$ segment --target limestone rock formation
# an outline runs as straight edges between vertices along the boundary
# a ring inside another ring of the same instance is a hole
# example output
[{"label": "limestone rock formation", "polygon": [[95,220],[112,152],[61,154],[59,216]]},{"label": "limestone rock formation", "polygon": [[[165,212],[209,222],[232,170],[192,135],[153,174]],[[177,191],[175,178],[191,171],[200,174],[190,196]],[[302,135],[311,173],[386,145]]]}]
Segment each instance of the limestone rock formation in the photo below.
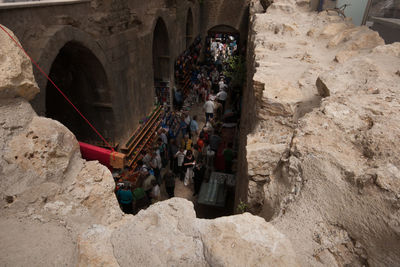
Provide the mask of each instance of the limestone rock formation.
[{"label": "limestone rock formation", "polygon": [[[251,15],[251,29],[253,34],[249,50],[254,59],[249,66],[255,68],[253,76],[249,80],[247,101],[255,101],[244,104],[252,107],[258,120],[248,127],[249,131],[246,142],[246,160],[248,183],[248,204],[251,211],[269,220],[292,241],[301,266],[396,266],[399,261],[399,195],[400,151],[397,144],[400,139],[399,116],[400,71],[399,43],[385,45],[379,35],[365,27],[357,27],[335,15],[324,12],[317,14],[296,6],[297,1],[276,0],[266,13],[255,13]],[[281,34],[275,25],[283,25],[295,29],[294,34]],[[269,49],[277,42],[287,43],[277,49]]]},{"label": "limestone rock formation", "polygon": [[96,162],[86,162],[81,159],[78,142],[73,134],[64,126],[58,122],[47,118],[38,117],[26,100],[31,99],[38,91],[29,60],[5,35],[1,33],[0,46],[2,60],[1,64],[0,135],[1,146],[0,165],[1,229],[2,244],[0,252],[3,265],[20,265],[52,266],[61,265],[72,266],[76,264],[76,241],[79,234],[93,223],[108,224],[121,219],[122,215],[113,192],[114,182],[108,169]]},{"label": "limestone rock formation", "polygon": [[[0,47],[0,98],[7,98],[22,97],[28,100],[30,100],[40,91],[33,76],[31,63],[29,59],[22,51],[2,29],[0,29],[0,43],[2,44]],[[1,25],[13,39],[18,40],[16,36],[4,26]]]},{"label": "limestone rock formation", "polygon": [[174,198],[169,200],[157,203],[146,210],[139,212],[137,216],[132,216],[118,223],[107,228],[100,226],[95,226],[82,235],[79,242],[80,254],[80,265],[84,266],[88,264],[99,263],[113,265],[117,262],[120,266],[255,266],[297,266],[296,259],[291,245],[284,236],[274,229],[271,224],[266,223],[262,218],[254,216],[248,213],[241,215],[220,218],[213,220],[196,219],[192,202],[179,198]]}]

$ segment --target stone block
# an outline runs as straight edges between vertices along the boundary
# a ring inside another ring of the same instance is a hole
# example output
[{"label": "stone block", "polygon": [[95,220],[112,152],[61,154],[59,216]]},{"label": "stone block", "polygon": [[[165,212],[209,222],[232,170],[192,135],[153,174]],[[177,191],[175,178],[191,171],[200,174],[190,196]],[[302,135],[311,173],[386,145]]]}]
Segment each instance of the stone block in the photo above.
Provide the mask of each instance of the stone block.
[{"label": "stone block", "polygon": [[28,100],[32,100],[39,91],[39,89],[33,75],[32,69],[32,65],[29,59],[19,47],[14,42],[8,35],[9,33],[14,40],[15,40],[19,43],[17,37],[3,25],[1,25],[7,32],[7,34],[1,30],[0,31],[0,98],[7,98],[22,97]]}]

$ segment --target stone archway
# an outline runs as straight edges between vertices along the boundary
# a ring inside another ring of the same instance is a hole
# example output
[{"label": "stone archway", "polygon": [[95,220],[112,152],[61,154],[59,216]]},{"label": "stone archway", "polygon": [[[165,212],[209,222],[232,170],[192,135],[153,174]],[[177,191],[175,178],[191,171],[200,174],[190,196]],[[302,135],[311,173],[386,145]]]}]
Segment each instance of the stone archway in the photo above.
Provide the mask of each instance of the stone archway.
[{"label": "stone archway", "polygon": [[154,82],[162,82],[169,81],[170,77],[169,68],[170,60],[170,56],[169,41],[168,32],[165,23],[162,18],[158,18],[156,25],[154,29],[153,38],[153,45],[152,50],[153,58],[153,62]]},{"label": "stone archway", "polygon": [[209,35],[212,34],[218,33],[233,34],[239,35],[239,31],[233,27],[228,25],[222,24],[218,25],[217,25],[209,29],[208,32]]},{"label": "stone archway", "polygon": [[[110,90],[108,84],[107,76],[102,65],[93,52],[82,44],[75,41],[69,41],[59,51],[52,64],[49,73],[50,78],[64,93],[102,135],[108,140],[112,139],[114,126],[113,113]],[[76,136],[78,140],[91,143],[99,140],[98,136],[73,108],[63,97],[52,84],[48,82],[45,89],[46,95],[45,103],[46,111],[46,116],[58,120],[70,129]]]},{"label": "stone archway", "polygon": [[193,21],[193,17],[191,9],[189,8],[187,13],[186,26],[186,48],[188,48],[191,44],[193,40]]},{"label": "stone archway", "polygon": [[[112,102],[113,80],[110,80],[113,76],[110,69],[106,67],[109,63],[103,51],[98,43],[88,34],[78,29],[71,26],[54,26],[49,28],[43,36],[38,42],[40,49],[36,50],[32,55],[37,61],[42,70],[49,75],[56,60],[60,54],[62,49],[67,48],[63,51],[73,50],[70,46],[80,47],[88,57],[96,60],[89,60],[90,64],[84,63],[83,66],[96,66],[95,69],[97,70],[101,69],[102,71],[89,71],[90,75],[97,75],[94,73],[102,73],[100,80],[104,79],[104,86],[93,85],[101,91],[107,90],[107,101],[101,100],[96,102],[98,112],[102,114],[102,119],[97,118],[90,119],[91,115],[86,117],[95,125],[103,136],[112,140],[118,132],[117,125],[114,124],[115,118],[118,115],[114,113]],[[36,70],[34,70],[35,77],[41,91],[31,103],[37,113],[43,116],[54,113],[54,111],[48,111],[46,107],[48,103],[48,95],[47,90],[57,90],[54,88],[49,87],[47,79],[40,73]],[[72,129],[71,129],[81,141],[83,136],[83,138],[93,138],[92,134],[80,136]],[[104,120],[103,124],[98,124],[96,121]],[[56,82],[60,89],[64,91],[64,88]],[[61,119],[58,119],[67,126],[69,125]],[[97,135],[94,140],[99,140]],[[57,119],[55,115],[50,117]],[[54,92],[50,92],[51,97]],[[86,123],[81,119],[83,123]]]},{"label": "stone archway", "polygon": [[167,105],[171,103],[170,81],[171,77],[170,72],[170,57],[169,38],[167,28],[164,21],[161,17],[157,19],[156,24],[154,28],[152,49],[153,61],[154,88],[155,92],[156,102],[158,104],[167,104]]}]

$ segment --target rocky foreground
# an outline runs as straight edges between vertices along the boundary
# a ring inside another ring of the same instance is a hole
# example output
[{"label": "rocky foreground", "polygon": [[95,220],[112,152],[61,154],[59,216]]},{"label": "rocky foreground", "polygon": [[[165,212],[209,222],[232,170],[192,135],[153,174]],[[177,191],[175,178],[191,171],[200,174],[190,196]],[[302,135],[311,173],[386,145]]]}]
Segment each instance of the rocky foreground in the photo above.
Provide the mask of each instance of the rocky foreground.
[{"label": "rocky foreground", "polygon": [[308,11],[308,1],[276,0],[265,10],[258,1],[252,1],[250,53],[255,57],[249,63],[250,70],[254,69],[247,91],[248,112],[258,119],[248,128],[246,151],[247,174],[249,178],[247,196],[250,209],[270,221],[291,240],[300,264],[304,266],[398,266],[400,261],[400,118],[400,43],[385,45],[377,33],[365,27],[355,27],[349,20],[327,12],[316,13]]}]

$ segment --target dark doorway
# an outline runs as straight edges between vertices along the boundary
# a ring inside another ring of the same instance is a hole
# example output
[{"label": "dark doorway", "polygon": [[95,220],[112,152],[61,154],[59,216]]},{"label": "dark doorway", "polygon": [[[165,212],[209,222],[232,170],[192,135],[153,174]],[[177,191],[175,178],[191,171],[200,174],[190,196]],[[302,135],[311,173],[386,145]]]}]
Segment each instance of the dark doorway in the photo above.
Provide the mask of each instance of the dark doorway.
[{"label": "dark doorway", "polygon": [[186,48],[187,48],[191,45],[193,38],[193,18],[192,13],[190,8],[188,11],[187,17],[186,28]]},{"label": "dark doorway", "polygon": [[154,81],[155,93],[158,104],[162,104],[166,103],[168,106],[170,103],[170,90],[169,86],[170,74],[170,66],[169,41],[168,32],[165,23],[160,17],[157,21],[156,26],[154,30],[153,41],[153,61]]},{"label": "dark doorway", "polygon": [[154,77],[155,81],[165,81],[169,80],[169,62],[170,58],[169,53],[169,39],[167,29],[163,20],[159,18],[156,25],[154,32],[153,41],[153,63]]},{"label": "dark doorway", "polygon": [[[71,41],[67,43],[59,52],[52,65],[49,76],[71,101],[93,125],[108,141],[112,141],[113,133],[113,115],[110,91],[108,87],[107,77],[102,65],[93,53],[88,49],[79,43]],[[58,120],[71,130],[76,136],[78,140],[98,145],[101,141],[94,131],[90,127],[49,81],[46,87],[46,116]]]}]

